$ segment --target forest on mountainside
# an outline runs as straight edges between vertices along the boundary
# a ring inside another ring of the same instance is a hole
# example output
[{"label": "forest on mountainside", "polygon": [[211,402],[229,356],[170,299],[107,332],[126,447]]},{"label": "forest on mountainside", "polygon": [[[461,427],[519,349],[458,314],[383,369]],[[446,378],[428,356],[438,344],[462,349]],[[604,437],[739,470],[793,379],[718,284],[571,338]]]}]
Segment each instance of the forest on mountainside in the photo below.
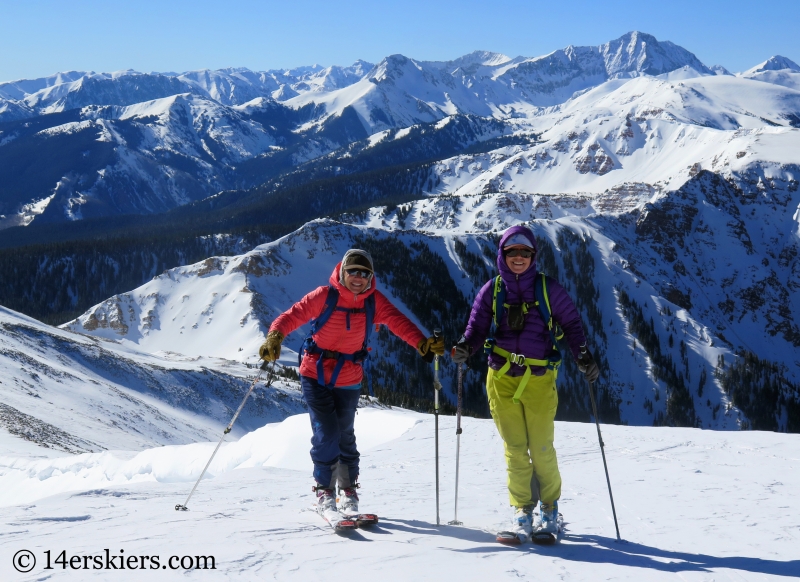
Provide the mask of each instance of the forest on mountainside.
[{"label": "forest on mountainside", "polygon": [[[303,223],[317,217],[346,212],[355,212],[379,204],[392,205],[421,197],[429,172],[429,163],[415,168],[402,167],[328,179],[280,190],[247,205],[237,204],[214,210],[214,200],[204,202],[209,208],[202,212],[191,205],[157,217],[127,217],[116,232],[111,218],[105,226],[97,220],[63,225],[31,226],[0,231],[0,304],[50,324],[64,323],[110,296],[136,288],[165,270],[197,262],[210,256],[239,254],[293,231]],[[47,242],[20,246],[10,244],[11,235],[34,229],[45,233],[27,232],[33,240],[43,240]]]}]

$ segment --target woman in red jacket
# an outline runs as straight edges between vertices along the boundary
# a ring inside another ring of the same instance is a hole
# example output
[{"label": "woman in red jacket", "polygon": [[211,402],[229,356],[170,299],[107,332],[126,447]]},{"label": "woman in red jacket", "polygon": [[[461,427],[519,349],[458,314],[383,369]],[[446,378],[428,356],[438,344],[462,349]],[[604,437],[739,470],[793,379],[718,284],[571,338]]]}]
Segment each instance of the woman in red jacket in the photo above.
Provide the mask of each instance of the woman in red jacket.
[{"label": "woman in red jacket", "polygon": [[372,324],[386,324],[390,331],[414,347],[422,357],[431,352],[441,356],[444,352],[444,338],[427,337],[378,290],[371,256],[364,250],[350,249],[331,274],[328,286],[320,286],[302,298],[273,322],[259,354],[262,359],[273,361],[279,358],[282,341],[290,332],[324,314],[331,287],[339,293],[336,306],[326,323],[313,334],[311,345],[304,345],[304,355],[300,369],[301,385],[308,408],[313,431],[311,451],[319,512],[336,511],[335,487],[343,493],[340,511],[346,515],[358,514],[357,480],[359,475],[359,458],[354,431],[354,421],[363,374],[362,363],[365,356],[365,340],[369,314],[373,317]]}]

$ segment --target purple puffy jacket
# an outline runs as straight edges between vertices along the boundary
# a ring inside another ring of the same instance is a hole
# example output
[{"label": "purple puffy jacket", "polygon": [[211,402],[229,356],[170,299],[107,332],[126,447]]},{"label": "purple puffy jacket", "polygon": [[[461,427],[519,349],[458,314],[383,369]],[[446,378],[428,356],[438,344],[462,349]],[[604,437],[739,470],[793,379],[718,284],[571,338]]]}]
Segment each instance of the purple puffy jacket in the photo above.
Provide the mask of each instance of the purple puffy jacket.
[{"label": "purple puffy jacket", "polygon": [[[526,315],[523,329],[517,333],[508,327],[506,311],[494,336],[498,346],[512,353],[524,354],[526,358],[547,359],[551,353],[552,342],[549,330],[535,307]],[[530,241],[530,246],[536,250],[534,235],[526,226],[513,226],[505,232],[498,245],[497,265],[506,288],[506,303],[512,305],[535,302],[534,286],[537,273],[535,258],[528,270],[517,276],[506,265],[502,249],[507,240],[515,234],[520,234]],[[553,319],[561,325],[573,356],[577,359],[586,340],[578,311],[564,288],[554,279],[547,277],[547,289]],[[475,299],[463,339],[470,347],[473,354],[481,349],[491,330],[494,279],[490,279],[482,288]],[[493,352],[489,357],[489,365],[496,370],[500,369],[507,360]],[[512,363],[508,375],[519,376],[524,373],[524,367]],[[542,375],[546,368],[532,367],[532,374]]]}]

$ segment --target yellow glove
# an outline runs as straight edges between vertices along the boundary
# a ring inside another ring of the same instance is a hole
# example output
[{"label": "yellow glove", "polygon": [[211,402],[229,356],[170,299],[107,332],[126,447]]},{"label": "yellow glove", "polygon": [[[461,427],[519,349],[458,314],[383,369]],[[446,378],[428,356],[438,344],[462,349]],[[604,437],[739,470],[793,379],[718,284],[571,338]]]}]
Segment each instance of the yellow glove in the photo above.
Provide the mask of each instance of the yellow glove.
[{"label": "yellow glove", "polygon": [[281,345],[284,338],[282,333],[278,331],[270,331],[267,335],[265,343],[260,347],[259,352],[260,358],[269,362],[275,361],[280,357],[281,349]]},{"label": "yellow glove", "polygon": [[444,337],[440,336],[438,337],[432,336],[422,340],[418,343],[417,348],[419,355],[424,357],[431,352],[438,356],[444,355],[445,347]]}]

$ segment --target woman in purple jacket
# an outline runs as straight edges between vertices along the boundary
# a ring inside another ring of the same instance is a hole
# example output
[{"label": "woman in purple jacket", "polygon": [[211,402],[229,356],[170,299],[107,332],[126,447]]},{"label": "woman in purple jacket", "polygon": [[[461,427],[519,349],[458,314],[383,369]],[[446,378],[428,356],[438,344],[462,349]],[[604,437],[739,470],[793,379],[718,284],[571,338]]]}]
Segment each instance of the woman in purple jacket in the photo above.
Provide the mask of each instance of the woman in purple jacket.
[{"label": "woman in purple jacket", "polygon": [[[523,226],[513,226],[505,232],[499,243],[497,264],[505,289],[505,306],[494,333],[494,343],[491,349],[486,387],[491,413],[504,443],[507,466],[509,499],[515,510],[513,530],[519,541],[529,541],[532,531],[555,535],[557,531],[558,500],[561,493],[561,480],[554,446],[554,421],[558,400],[556,385],[557,366],[551,361],[555,353],[551,333],[535,303],[537,279],[542,277],[535,268],[536,242],[531,230]],[[600,373],[586,345],[586,340],[579,315],[574,304],[562,286],[554,279],[546,277],[546,290],[553,319],[564,331],[570,350],[589,381],[593,382]],[[490,333],[494,316],[495,278],[483,285],[474,302],[466,330],[452,352],[454,361],[461,364],[482,347]],[[533,524],[533,510],[541,499],[538,523]]]}]

